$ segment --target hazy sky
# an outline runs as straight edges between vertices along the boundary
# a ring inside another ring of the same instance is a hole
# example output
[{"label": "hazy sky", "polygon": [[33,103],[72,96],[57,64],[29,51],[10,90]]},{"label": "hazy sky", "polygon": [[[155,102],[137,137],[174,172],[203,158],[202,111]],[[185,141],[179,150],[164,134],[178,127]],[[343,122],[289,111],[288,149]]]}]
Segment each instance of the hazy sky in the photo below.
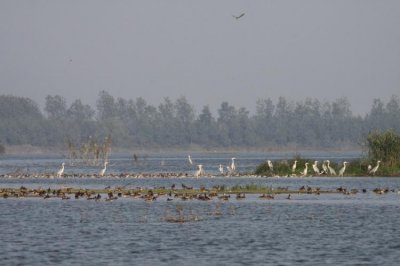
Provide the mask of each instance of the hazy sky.
[{"label": "hazy sky", "polygon": [[[131,98],[142,97],[152,104],[157,104],[167,96],[173,99],[184,96],[200,111],[201,106],[209,104],[215,111],[223,100],[253,110],[257,99],[270,98],[275,101],[280,95],[292,100],[301,100],[307,97],[330,101],[343,96],[348,98],[355,113],[364,113],[370,109],[374,97],[387,101],[392,94],[400,95],[400,1],[378,0],[287,1],[283,0],[241,1],[226,0],[138,1],[86,1],[82,0],[60,1],[28,1],[0,0],[0,94],[10,94],[29,97],[43,105],[46,94],[65,96],[69,103],[78,98],[94,106],[99,91],[105,90],[115,97]],[[231,15],[239,15],[245,11],[244,17],[236,19]]]}]

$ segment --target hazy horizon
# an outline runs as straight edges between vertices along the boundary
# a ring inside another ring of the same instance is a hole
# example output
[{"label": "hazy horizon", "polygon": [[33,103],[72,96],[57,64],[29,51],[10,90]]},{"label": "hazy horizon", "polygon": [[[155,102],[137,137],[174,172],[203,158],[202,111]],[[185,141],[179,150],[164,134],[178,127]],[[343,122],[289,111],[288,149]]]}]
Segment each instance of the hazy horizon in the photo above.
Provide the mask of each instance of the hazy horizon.
[{"label": "hazy horizon", "polygon": [[[157,105],[166,97],[174,99],[184,96],[198,110],[208,104],[214,112],[222,102],[226,101],[238,107],[245,107],[253,113],[257,99],[271,98],[275,103],[280,95],[292,101],[303,100],[308,97],[330,102],[345,96],[350,102],[353,113],[362,115],[369,111],[375,97],[387,102],[392,95],[398,95],[400,90],[400,32],[397,27],[400,23],[400,1],[343,1],[200,1],[118,1],[0,1],[0,35],[2,39],[0,47],[0,94],[9,94],[31,98],[43,107],[46,95],[60,95],[66,98],[69,104],[78,98],[94,107],[99,91],[105,90],[115,97],[130,99],[142,97],[150,104]],[[246,14],[239,19],[234,18],[242,13]]]}]

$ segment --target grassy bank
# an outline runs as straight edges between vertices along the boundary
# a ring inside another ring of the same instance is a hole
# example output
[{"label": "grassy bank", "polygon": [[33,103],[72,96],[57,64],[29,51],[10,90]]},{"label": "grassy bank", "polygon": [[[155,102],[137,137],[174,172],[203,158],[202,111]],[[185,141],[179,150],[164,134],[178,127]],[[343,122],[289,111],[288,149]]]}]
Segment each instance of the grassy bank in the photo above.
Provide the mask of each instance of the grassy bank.
[{"label": "grassy bank", "polygon": [[[257,175],[268,176],[338,176],[340,171],[343,166],[343,161],[339,162],[330,161],[330,167],[333,168],[336,174],[331,173],[330,171],[324,172],[322,166],[322,162],[319,160],[317,166],[319,170],[319,174],[315,172],[312,166],[316,160],[312,159],[306,159],[299,157],[297,157],[291,160],[272,161],[273,169],[272,171],[267,162],[262,163],[256,168],[255,173]],[[362,159],[349,160],[344,172],[342,176],[375,176],[396,177],[400,177],[400,166],[396,165],[388,165],[382,162],[375,173],[370,173],[369,171],[376,166],[377,162],[373,160]],[[295,161],[297,161],[296,171],[291,171]],[[305,165],[308,162],[307,173],[304,175]]]}]

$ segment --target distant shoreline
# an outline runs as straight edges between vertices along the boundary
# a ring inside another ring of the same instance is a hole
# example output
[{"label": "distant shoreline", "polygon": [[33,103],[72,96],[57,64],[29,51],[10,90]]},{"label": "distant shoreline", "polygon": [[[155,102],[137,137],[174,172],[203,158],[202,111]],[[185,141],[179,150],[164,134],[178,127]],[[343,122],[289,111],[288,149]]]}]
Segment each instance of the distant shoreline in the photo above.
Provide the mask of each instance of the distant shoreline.
[{"label": "distant shoreline", "polygon": [[[197,146],[191,146],[189,147],[150,147],[146,148],[142,147],[132,148],[112,148],[111,154],[147,154],[180,153],[207,153],[211,154],[216,153],[230,153],[228,154],[237,153],[287,153],[295,155],[298,155],[316,152],[331,153],[339,154],[342,153],[358,153],[361,155],[363,151],[361,147],[341,147],[337,148],[315,147],[294,147],[292,146],[278,147],[226,147],[206,148]],[[2,155],[54,155],[65,156],[67,153],[67,149],[56,147],[43,147],[28,145],[14,145],[5,147],[6,152]]]}]

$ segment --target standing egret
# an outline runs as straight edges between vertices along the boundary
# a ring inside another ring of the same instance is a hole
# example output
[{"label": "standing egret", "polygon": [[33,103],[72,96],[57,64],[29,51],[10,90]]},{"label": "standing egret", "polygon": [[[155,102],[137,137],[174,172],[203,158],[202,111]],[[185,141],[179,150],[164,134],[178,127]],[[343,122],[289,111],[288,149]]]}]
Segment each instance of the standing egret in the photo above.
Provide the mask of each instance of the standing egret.
[{"label": "standing egret", "polygon": [[367,172],[369,173],[372,169],[372,165],[369,164],[367,168]]},{"label": "standing egret", "polygon": [[236,167],[234,161],[236,158],[233,157],[232,160],[231,166],[230,167],[232,172],[235,172],[236,171]]},{"label": "standing egret", "polygon": [[343,161],[343,166],[339,171],[339,176],[343,176],[346,169],[346,165],[349,163],[345,161],[344,163]]},{"label": "standing egret", "polygon": [[308,164],[306,161],[305,166],[305,168],[302,173],[302,177],[306,176],[308,172]]},{"label": "standing egret", "polygon": [[202,175],[204,175],[203,165],[199,164],[201,165],[196,165],[198,166],[198,170],[196,171],[195,176],[198,177]]},{"label": "standing egret", "polygon": [[292,173],[294,173],[297,167],[297,160],[295,160],[293,165],[292,166]]},{"label": "standing egret", "polygon": [[62,176],[64,171],[64,167],[65,163],[63,162],[61,167],[57,173],[57,177],[61,177]]},{"label": "standing egret", "polygon": [[377,171],[381,162],[379,159],[377,162],[377,165],[369,171],[369,175],[370,174],[374,175]]},{"label": "standing egret", "polygon": [[267,163],[271,172],[273,172],[273,165],[271,161],[272,160],[267,160]]},{"label": "standing egret", "polygon": [[323,161],[322,167],[323,171],[320,173],[328,174],[328,169],[326,165],[326,161]]},{"label": "standing egret", "polygon": [[102,176],[100,177],[104,176],[106,169],[106,167],[108,163],[106,160],[104,163],[104,168],[99,172],[99,176]]},{"label": "standing egret", "polygon": [[330,166],[330,161],[328,160],[326,160],[327,164],[327,168],[328,168],[330,176],[331,175],[336,175],[336,171]]},{"label": "standing egret", "polygon": [[188,155],[188,161],[190,165],[193,165],[193,162],[190,155]]},{"label": "standing egret", "polygon": [[227,172],[229,175],[232,174],[232,170],[230,166],[226,166]]},{"label": "standing egret", "polygon": [[219,167],[219,172],[222,174],[224,174],[224,170],[222,164],[220,164]]},{"label": "standing egret", "polygon": [[320,175],[320,171],[318,167],[318,161],[315,161],[313,165],[312,166],[315,174]]}]

